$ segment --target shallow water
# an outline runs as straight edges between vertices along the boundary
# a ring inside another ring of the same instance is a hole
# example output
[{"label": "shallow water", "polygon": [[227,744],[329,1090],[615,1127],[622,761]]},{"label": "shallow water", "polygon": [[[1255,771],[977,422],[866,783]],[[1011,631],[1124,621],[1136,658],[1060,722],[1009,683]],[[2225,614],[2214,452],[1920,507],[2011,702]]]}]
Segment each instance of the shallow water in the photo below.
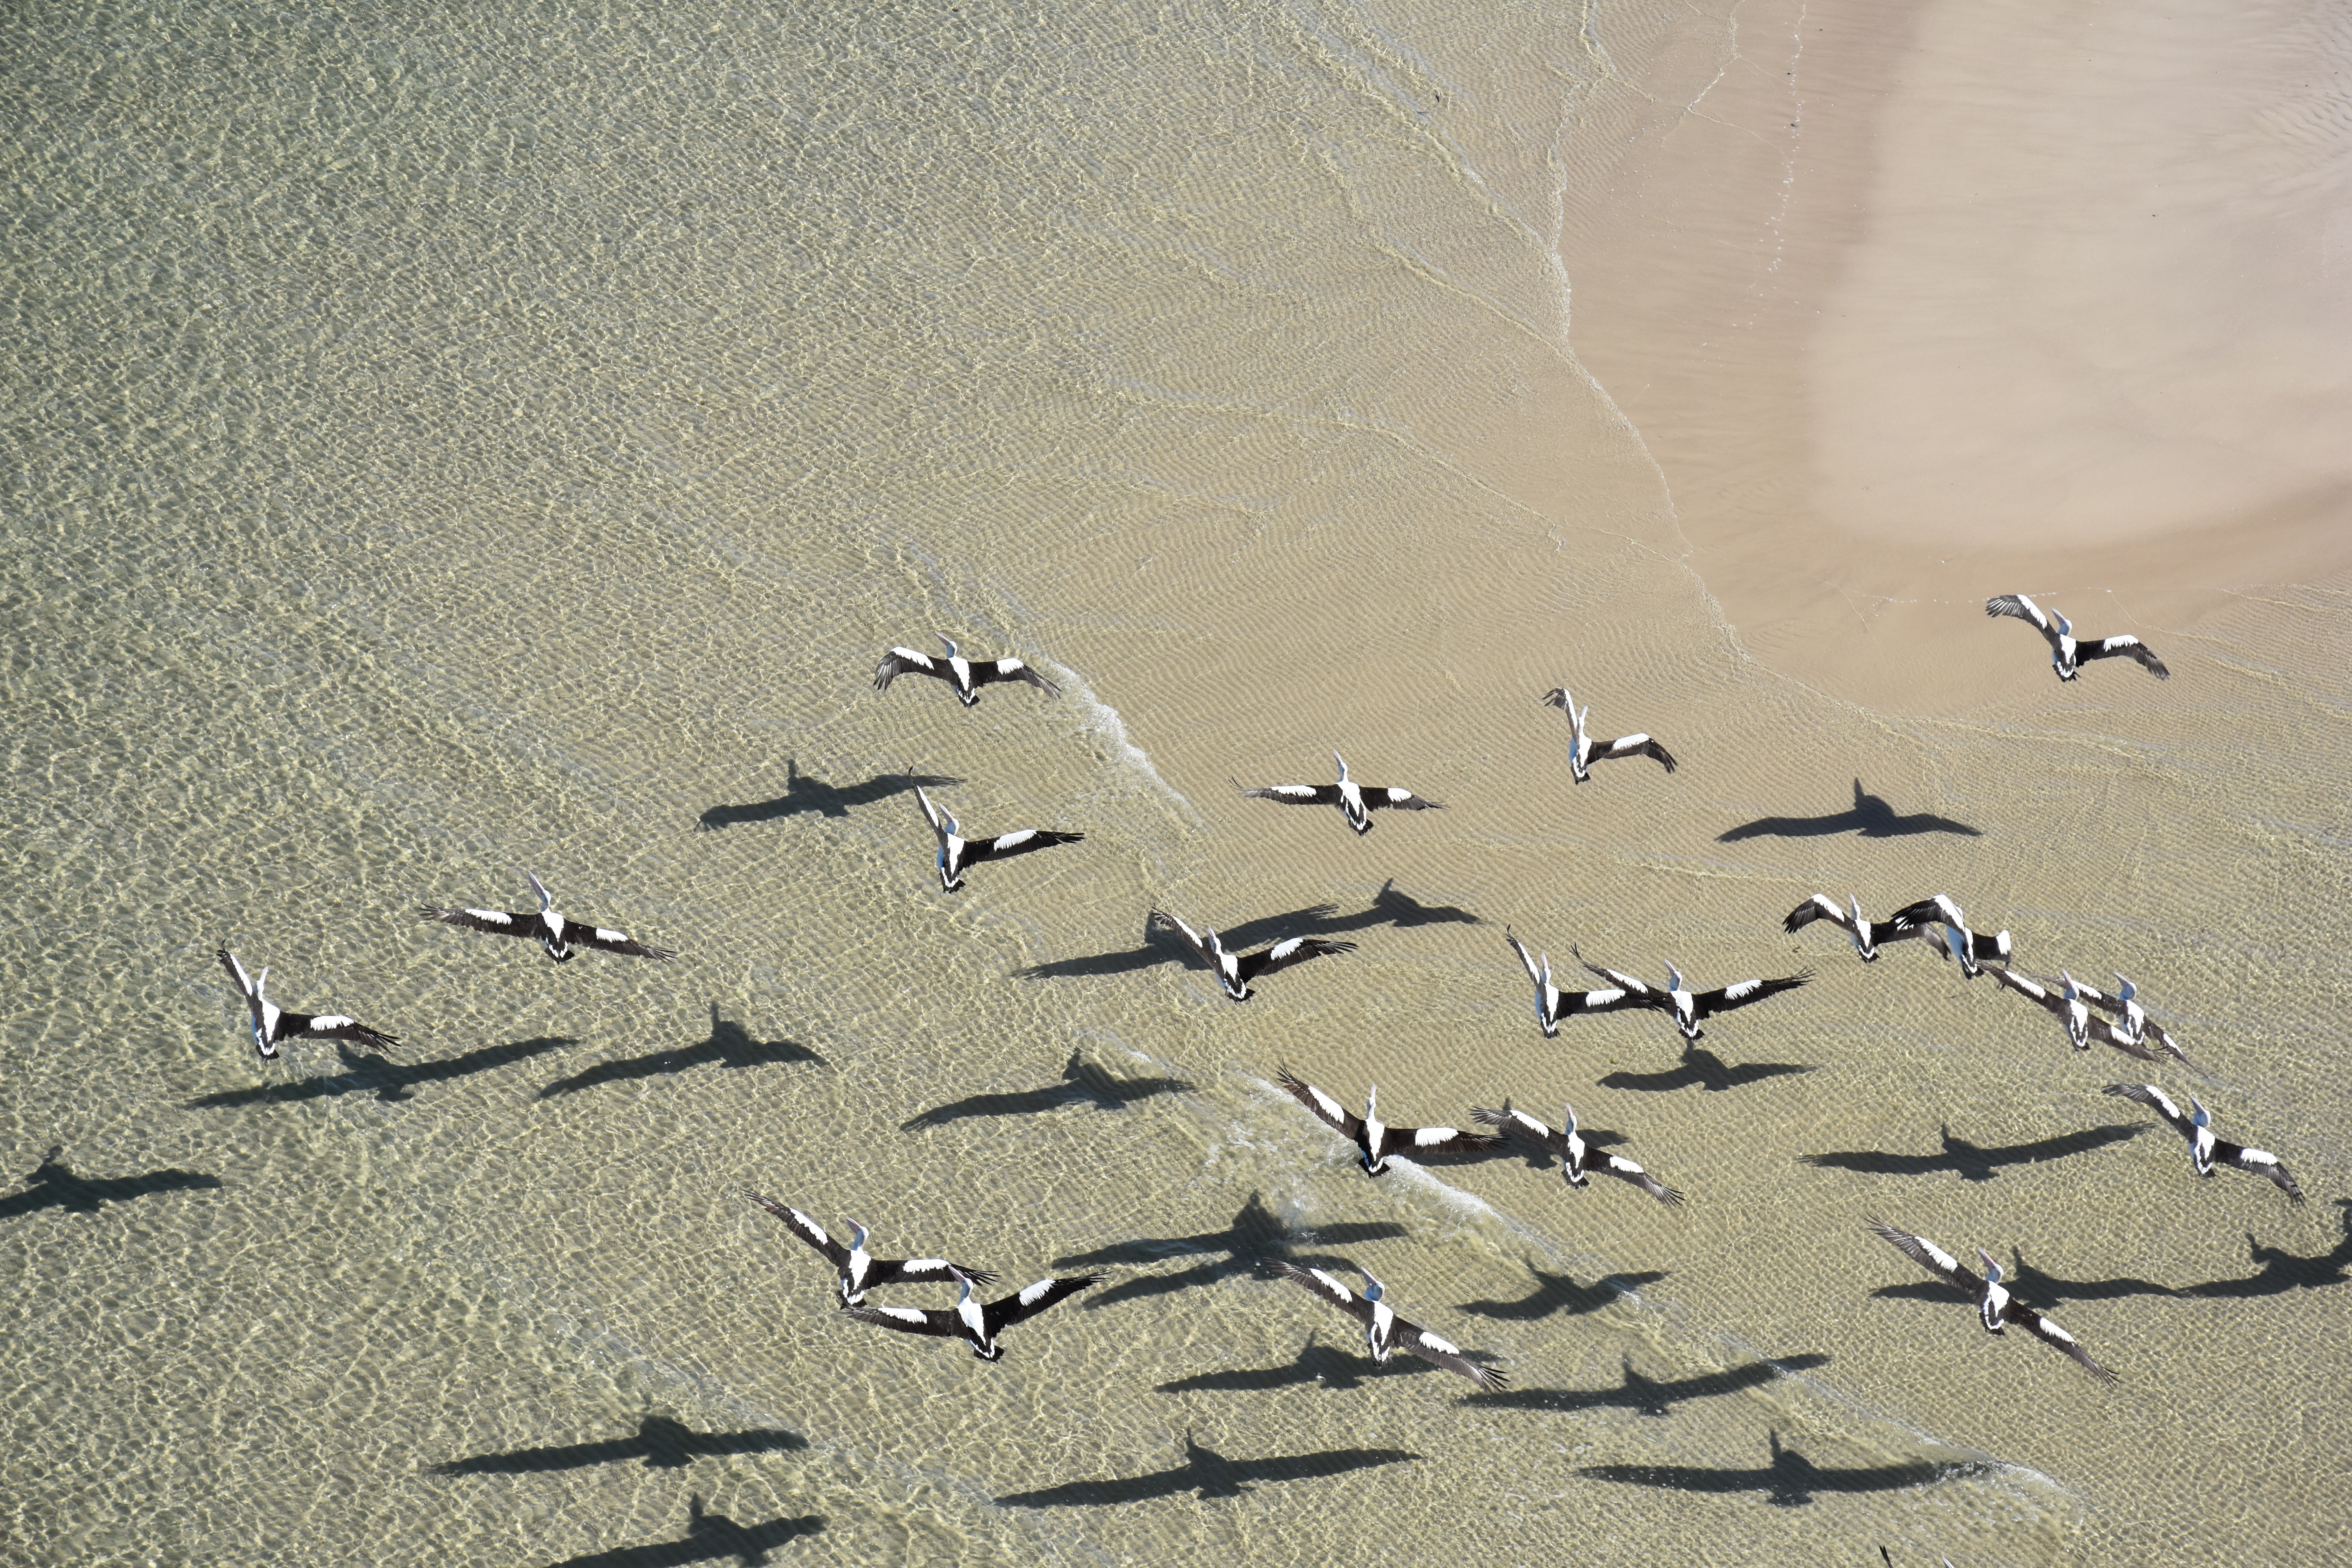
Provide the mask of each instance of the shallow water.
[{"label": "shallow water", "polygon": [[[515,16],[40,12],[16,32],[7,507],[10,996],[0,1155],[36,1177],[0,1202],[7,1307],[0,1542],[29,1563],[554,1562],[679,1541],[788,1561],[1162,1561],[1190,1546],[1297,1563],[1479,1550],[1499,1561],[1699,1562],[2320,1562],[2343,1552],[2347,1267],[2344,584],[2280,587],[2147,635],[2177,672],[2165,686],[2112,664],[2058,687],[2025,629],[1955,610],[1982,690],[1868,708],[1755,658],[1693,563],[1664,473],[1570,343],[1564,227],[1604,187],[1643,71],[1731,48],[1728,24],[1678,13],[1302,5],[999,11],[539,8]],[[2221,1130],[2286,1153],[2312,1204],[2234,1174],[2198,1184],[2171,1133],[2097,1090],[2133,1064],[2074,1056],[2026,1005],[1907,951],[1864,969],[1832,933],[1777,924],[1815,887],[1885,909],[1948,887],[2038,971],[2126,969],[2209,1068]],[[1003,1364],[841,1320],[815,1260],[737,1193],[741,1186],[1026,1280],[1099,1266],[1103,1286],[1011,1334]],[[1282,1065],[1407,1121],[1563,1101],[1693,1197],[1679,1212],[1501,1161],[1373,1181],[1270,1081]],[[1719,982],[1813,966],[1813,985],[1711,1026],[1699,1054],[1645,1016],[1535,1029],[1505,925],[1552,953]],[[2038,1299],[2125,1377],[2110,1391],[2018,1335],[1994,1342],[1861,1226],[1865,1214],[2029,1268]],[[1504,1396],[1359,1354],[1346,1321],[1252,1268],[1273,1250],[1377,1269],[1404,1311],[1507,1368]],[[537,951],[416,922],[419,904],[517,906],[529,868],[569,910],[684,950],[673,966]],[[388,1066],[307,1044],[257,1065],[212,950],[226,943],[295,1007],[347,1011],[404,1037]],[[1143,922],[1156,904],[1201,924],[1358,942],[1234,1005]],[[1229,784],[1322,779],[1328,752],[1445,803],[1353,840],[1335,814],[1238,800]],[[868,686],[874,658],[938,631],[1034,661],[1063,692]],[[982,832],[1073,826],[1087,838],[938,890],[908,772]],[[1613,763],[1565,788],[1562,724],[1533,699],[1567,679],[1603,734],[1655,729],[1684,764]]]}]

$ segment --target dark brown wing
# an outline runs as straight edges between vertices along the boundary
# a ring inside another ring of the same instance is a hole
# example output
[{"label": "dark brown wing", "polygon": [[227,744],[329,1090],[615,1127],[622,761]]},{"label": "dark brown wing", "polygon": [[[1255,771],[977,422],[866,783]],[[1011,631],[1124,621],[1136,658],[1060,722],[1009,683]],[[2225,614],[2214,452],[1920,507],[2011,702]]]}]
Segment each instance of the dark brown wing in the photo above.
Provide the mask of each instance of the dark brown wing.
[{"label": "dark brown wing", "polygon": [[1047,696],[1058,695],[1058,687],[1045,679],[1018,658],[1009,657],[992,660],[973,660],[970,664],[971,680],[975,686],[992,682],[1024,681],[1032,685]]},{"label": "dark brown wing", "polygon": [[564,942],[618,954],[664,960],[675,959],[676,951],[635,941],[623,932],[604,928],[590,926],[568,920],[563,922],[562,937]]},{"label": "dark brown wing", "polygon": [[1703,1019],[1805,985],[1813,976],[1813,972],[1809,969],[1793,975],[1769,979],[1752,979],[1696,994],[1694,999],[1696,1017]]},{"label": "dark brown wing", "polygon": [[422,907],[417,911],[421,919],[495,934],[536,938],[541,929],[536,915],[476,909],[455,909]]},{"label": "dark brown wing", "polygon": [[743,1189],[741,1194],[763,1208],[838,1269],[846,1268],[850,1255],[849,1249],[831,1238],[823,1226],[810,1216],[754,1190]]},{"label": "dark brown wing", "polygon": [[1366,1124],[1319,1089],[1297,1078],[1283,1068],[1277,1074],[1277,1084],[1343,1137],[1360,1146],[1364,1140]]}]

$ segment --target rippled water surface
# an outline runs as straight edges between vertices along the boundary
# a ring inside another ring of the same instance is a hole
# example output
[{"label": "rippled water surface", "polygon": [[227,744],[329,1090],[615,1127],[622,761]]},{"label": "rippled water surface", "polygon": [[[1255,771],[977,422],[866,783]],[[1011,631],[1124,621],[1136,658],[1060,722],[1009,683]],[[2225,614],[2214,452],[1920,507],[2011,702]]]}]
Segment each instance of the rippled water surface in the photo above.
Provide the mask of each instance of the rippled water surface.
[{"label": "rippled water surface", "polygon": [[[1667,50],[1730,50],[1730,22],[1644,7],[1275,6],[377,9],[30,9],[10,22],[5,455],[6,1034],[0,1191],[0,1555],[34,1563],[1159,1561],[1682,1562],[2322,1563],[2347,1548],[2347,820],[2344,587],[2279,588],[2170,631],[2167,685],[2111,663],[2063,688],[2006,622],[1981,703],[1935,720],[1854,706],[1757,662],[1689,568],[1660,470],[1569,346],[1563,216],[1607,190],[1632,84]],[[2287,1153],[2310,1205],[2234,1173],[2198,1184],[2173,1133],[2099,1088],[2144,1071],[1915,950],[1865,969],[1826,926],[1785,937],[1780,918],[1816,887],[1885,910],[1948,888],[2037,971],[2129,972],[2200,1061],[2222,1132]],[[1010,1333],[1002,1364],[844,1320],[817,1260],[738,1193],[745,1187],[1025,1281],[1099,1268],[1097,1289]],[[1562,1100],[1692,1197],[1679,1212],[1500,1160],[1373,1180],[1270,1080],[1282,1065],[1399,1121],[1456,1121],[1506,1096],[1554,1121]],[[1653,1015],[1535,1026],[1505,927],[1551,953],[1717,983],[1814,967],[1815,983],[1683,1042]],[[2124,1378],[2107,1390],[2020,1334],[2000,1342],[1862,1226],[1867,1214],[1996,1258]],[[1507,1370],[1498,1395],[1402,1359],[1376,1370],[1346,1320],[1255,1268],[1268,1255],[1373,1268],[1402,1311]],[[528,869],[572,913],[683,950],[675,964],[579,957],[418,922],[420,904],[529,908]],[[404,1039],[386,1062],[307,1042],[258,1064],[213,950],[226,943],[292,1008],[349,1012]],[[1233,1004],[1144,917],[1155,905],[1254,941],[1309,932],[1356,942]],[[869,684],[876,657],[938,632],[1032,660],[1062,691]],[[1087,836],[940,893],[910,774],[983,835],[1037,826]],[[1335,745],[1359,775],[1444,802],[1355,839],[1337,815],[1239,799],[1231,783],[1320,782]],[[1683,763],[1614,763],[1571,789],[1544,689],[1569,680],[1602,736],[1654,729]]]}]

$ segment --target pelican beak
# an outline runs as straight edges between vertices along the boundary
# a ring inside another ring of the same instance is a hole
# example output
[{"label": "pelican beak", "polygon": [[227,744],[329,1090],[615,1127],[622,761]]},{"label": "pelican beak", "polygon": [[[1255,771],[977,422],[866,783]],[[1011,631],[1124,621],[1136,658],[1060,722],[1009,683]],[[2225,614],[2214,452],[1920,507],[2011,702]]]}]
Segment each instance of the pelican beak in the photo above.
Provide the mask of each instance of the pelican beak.
[{"label": "pelican beak", "polygon": [[1348,774],[1348,769],[1343,758],[1335,749],[1331,753],[1338,767],[1339,781],[1346,782]]},{"label": "pelican beak", "polygon": [[527,870],[526,875],[529,881],[540,901],[541,912],[551,911],[552,906],[551,897],[536,875]]},{"label": "pelican beak", "polygon": [[935,634],[946,647],[948,655],[950,658],[957,657],[957,644],[944,634]]}]

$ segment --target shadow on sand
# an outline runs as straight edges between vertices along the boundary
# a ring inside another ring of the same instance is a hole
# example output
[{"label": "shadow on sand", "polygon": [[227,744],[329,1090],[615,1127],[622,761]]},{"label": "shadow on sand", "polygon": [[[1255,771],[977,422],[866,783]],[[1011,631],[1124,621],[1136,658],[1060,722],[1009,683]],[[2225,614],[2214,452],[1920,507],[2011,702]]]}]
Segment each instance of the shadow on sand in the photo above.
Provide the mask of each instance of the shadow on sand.
[{"label": "shadow on sand", "polygon": [[1803,837],[1854,832],[1868,839],[1936,833],[1981,837],[1981,830],[1953,819],[1926,813],[1898,815],[1885,799],[1865,792],[1858,778],[1853,781],[1853,801],[1849,810],[1810,817],[1773,816],[1759,818],[1720,833],[1717,842],[1732,842],[1758,837]]},{"label": "shadow on sand", "polygon": [[215,1175],[168,1168],[127,1177],[106,1178],[78,1175],[59,1160],[64,1145],[51,1146],[41,1163],[25,1179],[26,1188],[0,1199],[0,1219],[14,1218],[45,1208],[55,1207],[80,1213],[95,1213],[106,1203],[121,1203],[164,1192],[221,1189],[225,1184]]},{"label": "shadow on sand", "polygon": [[1558,1313],[1573,1316],[1591,1313],[1617,1300],[1634,1290],[1668,1277],[1664,1271],[1649,1271],[1614,1274],[1601,1278],[1591,1286],[1580,1286],[1567,1274],[1552,1274],[1528,1265],[1538,1285],[1529,1295],[1512,1301],[1479,1300],[1461,1304],[1458,1310],[1470,1314],[1502,1321],[1534,1321]]},{"label": "shadow on sand", "polygon": [[413,1099],[412,1089],[420,1084],[446,1081],[486,1071],[579,1043],[575,1037],[544,1037],[480,1047],[455,1058],[403,1064],[338,1043],[338,1053],[346,1070],[342,1074],[309,1078],[216,1093],[188,1101],[186,1109],[205,1109],[337,1098],[358,1092],[373,1092],[381,1102],[395,1103]]},{"label": "shadow on sand", "polygon": [[926,1110],[901,1124],[901,1131],[944,1125],[968,1118],[1034,1114],[1074,1104],[1090,1104],[1104,1111],[1123,1110],[1132,1102],[1161,1094],[1190,1091],[1195,1087],[1191,1081],[1167,1077],[1120,1079],[1083,1059],[1081,1053],[1074,1050],[1058,1082],[1032,1090],[974,1095]]},{"label": "shadow on sand", "polygon": [[1566,1411],[1606,1407],[1625,1408],[1655,1417],[1669,1416],[1674,1404],[1738,1393],[1764,1385],[1792,1371],[1808,1370],[1828,1363],[1830,1356],[1808,1352],[1749,1364],[1726,1372],[1661,1382],[1636,1372],[1628,1357],[1624,1357],[1622,1384],[1612,1389],[1583,1390],[1526,1389],[1475,1393],[1465,1397],[1463,1404],[1487,1408],[1516,1408]]},{"label": "shadow on sand", "polygon": [[1992,1147],[1978,1146],[1952,1135],[1947,1123],[1941,1131],[1942,1152],[1934,1155],[1904,1155],[1874,1151],[1841,1152],[1801,1156],[1801,1163],[1819,1167],[1883,1174],[1919,1175],[1952,1171],[1969,1183],[1993,1180],[2000,1167],[2053,1161],[2130,1140],[2149,1130],[2150,1123],[2106,1125],[2021,1144]]},{"label": "shadow on sand", "polygon": [[1769,1079],[1819,1070],[1816,1064],[1772,1063],[1744,1063],[1735,1067],[1727,1066],[1713,1052],[1686,1040],[1680,1063],[1674,1068],[1654,1073],[1612,1072],[1596,1080],[1601,1086],[1645,1092],[1667,1092],[1696,1086],[1711,1092],[1721,1092]]},{"label": "shadow on sand", "polygon": [[1304,1255],[1293,1250],[1297,1245],[1354,1246],[1372,1241],[1402,1238],[1409,1233],[1403,1226],[1389,1221],[1354,1222],[1296,1231],[1289,1230],[1264,1204],[1260,1194],[1254,1191],[1227,1230],[1186,1237],[1140,1238],[1053,1260],[1056,1269],[1148,1264],[1179,1257],[1202,1257],[1207,1260],[1175,1273],[1140,1276],[1089,1297],[1086,1308],[1094,1310],[1125,1301],[1169,1294],[1255,1271],[1263,1260],[1281,1256],[1304,1266],[1342,1268],[1349,1267],[1344,1260],[1320,1254]]},{"label": "shadow on sand", "polygon": [[[1377,893],[1368,909],[1354,915],[1340,916],[1335,904],[1321,904],[1248,921],[1218,932],[1227,951],[1240,952],[1275,940],[1296,936],[1328,937],[1360,931],[1385,925],[1401,929],[1439,923],[1481,923],[1479,917],[1455,906],[1427,905],[1395,889],[1391,878]],[[1055,961],[1016,970],[1017,976],[1032,979],[1080,977],[1129,973],[1168,963],[1198,966],[1198,959],[1175,933],[1146,926],[1142,945],[1133,949]]]},{"label": "shadow on sand", "polygon": [[1790,1507],[1810,1504],[1820,1492],[1860,1492],[1896,1489],[1979,1472],[1989,1467],[1978,1460],[1942,1464],[1927,1461],[1863,1468],[1826,1469],[1780,1445],[1776,1432],[1769,1434],[1770,1460],[1768,1466],[1748,1469],[1670,1466],[1609,1465],[1580,1468],[1575,1473],[1590,1479],[1696,1492],[1733,1493],[1761,1490],[1773,1506]]},{"label": "shadow on sand", "polygon": [[772,799],[754,804],[713,805],[699,816],[699,829],[710,832],[740,824],[763,822],[794,815],[817,815],[845,819],[851,807],[877,804],[897,795],[910,794],[916,787],[944,788],[965,782],[958,777],[905,773],[879,775],[855,784],[837,786],[797,773],[795,762],[788,761],[786,793]]},{"label": "shadow on sand", "polygon": [[1256,1485],[1325,1478],[1359,1469],[1420,1459],[1419,1454],[1395,1449],[1349,1449],[1250,1459],[1230,1459],[1198,1445],[1188,1432],[1185,1464],[1169,1470],[1134,1478],[1080,1481],[997,1498],[998,1506],[1029,1508],[1109,1506],[1193,1491],[1201,1500],[1238,1497]]},{"label": "shadow on sand", "polygon": [[797,1062],[824,1064],[824,1058],[813,1048],[791,1040],[757,1041],[741,1024],[721,1019],[715,1003],[710,1005],[711,1033],[702,1043],[608,1061],[545,1086],[537,1097],[542,1100],[610,1083],[671,1075],[701,1064],[715,1063],[728,1069]]},{"label": "shadow on sand", "polygon": [[681,1468],[696,1458],[806,1449],[807,1438],[782,1429],[752,1429],[730,1433],[699,1433],[669,1417],[650,1414],[643,1417],[635,1436],[591,1443],[532,1447],[476,1456],[431,1467],[428,1474],[446,1475],[539,1473],[640,1458],[647,1469]]},{"label": "shadow on sand", "polygon": [[825,1521],[822,1516],[811,1515],[796,1519],[778,1518],[756,1525],[741,1526],[722,1515],[707,1512],[698,1493],[691,1498],[688,1536],[678,1541],[652,1543],[566,1559],[552,1568],[661,1568],[731,1557],[746,1568],[758,1568],[768,1562],[767,1552],[800,1536],[821,1532]]}]

